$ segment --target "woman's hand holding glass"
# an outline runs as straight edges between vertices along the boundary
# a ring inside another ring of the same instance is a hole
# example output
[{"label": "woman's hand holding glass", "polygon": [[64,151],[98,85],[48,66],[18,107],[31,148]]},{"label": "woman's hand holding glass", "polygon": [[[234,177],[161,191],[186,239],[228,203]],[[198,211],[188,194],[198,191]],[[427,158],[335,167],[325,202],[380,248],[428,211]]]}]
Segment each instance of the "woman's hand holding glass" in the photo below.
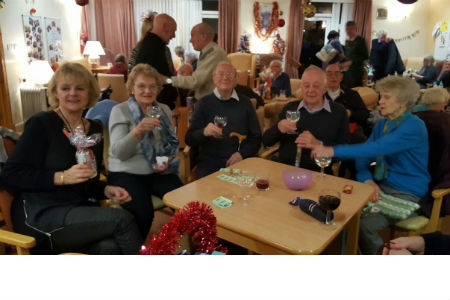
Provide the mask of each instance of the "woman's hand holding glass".
[{"label": "woman's hand holding glass", "polygon": [[156,118],[144,117],[132,131],[131,133],[136,139],[140,139],[144,133],[145,133],[152,130],[158,126],[160,125],[160,120]]},{"label": "woman's hand holding glass", "polygon": [[[154,106],[154,105],[149,108],[146,114],[146,116],[150,118],[157,119],[159,124],[159,119],[162,113],[161,108],[160,110],[159,106]],[[160,129],[161,129],[161,127],[158,123],[158,125],[153,128]]]}]

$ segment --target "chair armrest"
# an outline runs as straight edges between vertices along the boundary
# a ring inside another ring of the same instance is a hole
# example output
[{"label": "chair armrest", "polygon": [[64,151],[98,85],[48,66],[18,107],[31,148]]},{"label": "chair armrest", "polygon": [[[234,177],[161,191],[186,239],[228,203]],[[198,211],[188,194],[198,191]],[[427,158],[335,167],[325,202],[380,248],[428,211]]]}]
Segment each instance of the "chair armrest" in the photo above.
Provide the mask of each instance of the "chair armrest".
[{"label": "chair armrest", "polygon": [[443,197],[448,194],[450,193],[450,188],[445,188],[447,189],[436,189],[432,191],[432,197],[435,198]]},{"label": "chair armrest", "polygon": [[268,148],[264,148],[258,153],[258,157],[265,159],[270,159],[271,156],[279,150],[279,144],[277,144]]},{"label": "chair armrest", "polygon": [[187,145],[186,145],[183,150],[184,162],[184,169],[185,173],[184,174],[184,178],[183,182],[186,184],[188,181],[191,175],[191,166],[190,155],[191,147]]},{"label": "chair armrest", "polygon": [[0,229],[0,242],[3,243],[14,246],[22,248],[29,249],[35,246],[36,242],[34,237],[32,237],[12,232],[6,230]]}]

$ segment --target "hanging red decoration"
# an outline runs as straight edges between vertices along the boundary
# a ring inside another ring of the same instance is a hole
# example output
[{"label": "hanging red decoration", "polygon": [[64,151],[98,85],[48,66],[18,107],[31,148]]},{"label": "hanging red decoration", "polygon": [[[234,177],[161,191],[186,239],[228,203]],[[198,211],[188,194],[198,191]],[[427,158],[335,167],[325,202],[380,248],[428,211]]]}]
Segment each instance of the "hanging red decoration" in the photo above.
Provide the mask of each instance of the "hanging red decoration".
[{"label": "hanging red decoration", "polygon": [[283,27],[285,24],[285,20],[283,19],[279,19],[278,21],[278,25],[277,23],[278,27]]},{"label": "hanging red decoration", "polygon": [[89,4],[89,0],[75,0],[76,3],[81,6],[85,6],[85,5]]},{"label": "hanging red decoration", "polygon": [[35,8],[31,8],[30,11],[30,15],[34,15],[36,13],[36,9]]},{"label": "hanging red decoration", "polygon": [[253,12],[255,20],[255,32],[258,37],[264,40],[264,41],[268,39],[268,38],[274,30],[276,30],[278,25],[279,7],[277,2],[273,2],[273,6],[272,10],[269,24],[267,28],[263,28],[262,26],[259,1],[258,3],[257,0],[254,4]]},{"label": "hanging red decoration", "polygon": [[140,251],[140,255],[164,255],[175,254],[179,241],[183,234],[190,234],[192,235],[197,252],[210,254],[216,250],[227,254],[227,249],[218,243],[216,227],[216,219],[211,208],[207,204],[196,201],[188,203],[185,207],[172,216],[169,222],[163,226],[159,234],[155,235],[143,245]]}]

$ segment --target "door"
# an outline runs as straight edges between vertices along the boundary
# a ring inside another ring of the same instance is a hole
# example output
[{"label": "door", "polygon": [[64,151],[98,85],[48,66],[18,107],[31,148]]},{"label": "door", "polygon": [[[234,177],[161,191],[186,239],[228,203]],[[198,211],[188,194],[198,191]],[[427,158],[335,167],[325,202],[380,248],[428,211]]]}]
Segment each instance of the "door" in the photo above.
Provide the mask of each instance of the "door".
[{"label": "door", "polygon": [[15,126],[13,125],[10,101],[9,91],[8,87],[4,52],[2,36],[1,27],[0,28],[0,126],[1,126],[15,130]]}]

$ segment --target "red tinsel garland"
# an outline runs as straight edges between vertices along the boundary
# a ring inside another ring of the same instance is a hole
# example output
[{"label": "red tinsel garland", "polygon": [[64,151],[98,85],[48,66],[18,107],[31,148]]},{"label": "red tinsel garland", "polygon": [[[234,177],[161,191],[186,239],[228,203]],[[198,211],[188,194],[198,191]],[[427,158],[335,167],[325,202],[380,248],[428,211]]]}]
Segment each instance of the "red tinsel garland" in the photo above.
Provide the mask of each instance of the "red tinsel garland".
[{"label": "red tinsel garland", "polygon": [[253,10],[255,21],[255,32],[258,37],[264,39],[262,40],[267,40],[271,33],[276,29],[277,29],[278,25],[279,7],[277,2],[273,2],[273,6],[271,15],[271,19],[268,28],[267,28],[265,33],[262,33],[261,22],[260,9],[259,2],[256,1],[254,4],[254,8]]},{"label": "red tinsel garland", "polygon": [[169,222],[163,226],[159,234],[154,236],[143,245],[140,251],[140,255],[164,255],[175,254],[179,241],[183,234],[192,234],[196,248],[198,252],[211,254],[214,251],[219,251],[227,254],[227,249],[218,243],[216,232],[216,219],[211,208],[207,204],[196,201],[187,204],[184,208],[173,215]]}]

